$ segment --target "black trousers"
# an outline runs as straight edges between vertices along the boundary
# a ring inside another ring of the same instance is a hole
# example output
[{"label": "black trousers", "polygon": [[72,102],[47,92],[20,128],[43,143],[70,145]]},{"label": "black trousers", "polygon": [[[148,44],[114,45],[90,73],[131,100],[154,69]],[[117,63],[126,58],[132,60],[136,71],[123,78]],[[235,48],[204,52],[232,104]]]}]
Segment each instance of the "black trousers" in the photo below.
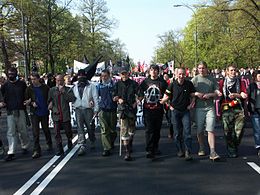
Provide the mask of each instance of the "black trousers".
[{"label": "black trousers", "polygon": [[40,124],[41,122],[42,129],[44,133],[47,145],[52,146],[52,142],[51,135],[49,128],[49,123],[48,125],[49,120],[49,116],[48,115],[44,116],[31,115],[31,119],[33,132],[34,142],[34,151],[36,151],[40,152],[41,151],[40,142],[39,144],[40,130]]},{"label": "black trousers", "polygon": [[54,125],[55,137],[57,148],[63,147],[62,146],[62,141],[61,132],[60,132],[62,128],[63,128],[67,137],[68,141],[70,140],[71,142],[73,134],[72,132],[71,121],[61,122],[63,121],[54,121]]},{"label": "black trousers", "polygon": [[146,151],[154,153],[158,148],[159,144],[161,127],[162,126],[163,114],[163,109],[153,109],[155,110],[144,109],[144,120],[146,128],[145,134],[146,142]]}]

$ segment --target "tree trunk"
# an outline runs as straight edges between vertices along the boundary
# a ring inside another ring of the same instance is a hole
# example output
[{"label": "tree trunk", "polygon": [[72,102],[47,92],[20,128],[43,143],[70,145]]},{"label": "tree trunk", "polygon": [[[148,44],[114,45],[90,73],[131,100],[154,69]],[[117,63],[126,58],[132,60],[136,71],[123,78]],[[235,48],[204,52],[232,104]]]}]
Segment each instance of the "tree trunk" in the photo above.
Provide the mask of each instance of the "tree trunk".
[{"label": "tree trunk", "polygon": [[47,50],[48,54],[48,58],[52,74],[56,73],[55,72],[54,67],[54,60],[52,52],[52,26],[51,27],[52,23],[52,16],[51,1],[49,1],[48,4],[48,30],[47,28],[48,32],[48,52]]},{"label": "tree trunk", "polygon": [[11,66],[11,61],[10,63],[9,58],[6,46],[5,37],[4,39],[3,35],[0,34],[1,47],[3,56],[3,57],[5,68],[4,68],[6,75],[8,70]]},{"label": "tree trunk", "polygon": [[30,42],[30,34],[28,24],[29,26],[28,22],[28,18],[26,21],[26,28],[27,26],[26,31],[26,41],[27,55],[28,63],[27,61],[28,71],[30,74],[31,70],[31,65],[30,67],[31,63],[31,57]]}]

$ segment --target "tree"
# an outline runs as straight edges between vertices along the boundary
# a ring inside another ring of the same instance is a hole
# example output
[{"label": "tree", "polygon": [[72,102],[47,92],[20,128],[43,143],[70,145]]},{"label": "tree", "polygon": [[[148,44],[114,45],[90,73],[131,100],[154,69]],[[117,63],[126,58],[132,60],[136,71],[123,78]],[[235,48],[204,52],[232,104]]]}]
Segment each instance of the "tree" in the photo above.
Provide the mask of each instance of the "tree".
[{"label": "tree", "polygon": [[13,8],[11,4],[6,1],[2,1],[0,5],[0,41],[2,54],[2,58],[4,63],[5,69],[6,74],[7,72],[7,70],[11,67],[11,63],[9,57],[7,45],[7,38],[8,40],[7,33],[8,29],[7,25],[9,20],[10,20],[13,10]]},{"label": "tree", "polygon": [[157,54],[156,55],[153,59],[153,63],[159,62],[160,63],[164,63],[170,61],[174,61],[174,64],[182,64],[183,62],[183,50],[180,44],[180,40],[182,36],[182,33],[178,31],[168,31],[162,35],[158,35],[159,41],[159,45],[155,52]]},{"label": "tree", "polygon": [[107,42],[108,35],[107,32],[111,30],[115,25],[116,24],[114,20],[107,17],[108,9],[106,6],[106,2],[103,0],[82,0],[81,13],[82,11],[82,21],[83,33],[87,38],[85,41],[86,48],[85,49],[88,54],[90,61],[92,61],[99,55],[99,51],[102,45],[102,43]]},{"label": "tree", "polygon": [[[213,2],[213,5],[205,8],[197,8],[196,15],[198,34],[198,49],[199,59],[207,61],[210,68],[219,67],[223,67],[230,63],[235,63],[239,66],[254,66],[260,62],[259,56],[260,50],[260,39],[258,27],[256,27],[257,20],[254,19],[251,15],[257,16],[258,19],[259,11],[258,9],[259,3],[254,4],[253,1],[240,1],[242,0],[234,1],[227,1],[219,0]],[[195,20],[195,15],[184,30],[184,38],[181,42],[185,52],[185,62],[191,63],[189,59],[192,56],[194,47],[193,40],[193,36]]]}]

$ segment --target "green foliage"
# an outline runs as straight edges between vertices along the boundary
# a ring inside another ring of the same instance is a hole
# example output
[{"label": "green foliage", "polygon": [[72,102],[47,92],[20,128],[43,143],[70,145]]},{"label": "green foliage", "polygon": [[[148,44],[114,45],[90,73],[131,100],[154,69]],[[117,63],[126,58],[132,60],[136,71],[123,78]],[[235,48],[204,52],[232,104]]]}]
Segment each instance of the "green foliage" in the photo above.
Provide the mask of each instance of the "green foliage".
[{"label": "green foliage", "polygon": [[155,51],[155,56],[152,61],[154,63],[165,63],[170,61],[174,61],[177,66],[183,63],[183,49],[180,44],[180,41],[179,41],[182,35],[182,33],[180,32],[169,31],[161,35],[158,36],[159,40],[159,46]]},{"label": "green foliage", "polygon": [[[109,61],[111,59],[115,62],[126,56],[124,45],[120,40],[110,40],[110,32],[115,26],[116,22],[106,17],[108,10],[105,1],[101,0],[82,0],[82,6],[81,15],[73,16],[69,10],[69,4],[60,5],[58,0],[24,0],[20,1],[12,0],[5,0],[5,8],[1,7],[0,22],[0,38],[7,43],[5,47],[7,54],[1,51],[0,56],[0,62],[5,62],[6,57],[10,61],[19,60],[23,60],[24,56],[24,46],[22,34],[21,16],[23,15],[25,19],[25,23],[24,27],[26,32],[26,46],[29,63],[35,61],[39,67],[40,73],[47,72],[64,72],[68,66],[72,67],[74,60],[82,61],[85,54],[91,63],[99,54],[103,55],[103,60]],[[6,12],[6,15],[1,14]]]},{"label": "green foliage", "polygon": [[[260,2],[252,0],[248,1],[238,0],[233,1],[219,0],[213,1],[211,6],[191,7],[195,12],[191,20],[183,31],[183,39],[177,41],[177,43],[183,52],[183,62],[186,67],[194,67],[195,57],[195,45],[196,23],[197,25],[197,36],[198,40],[197,44],[198,56],[198,61],[203,60],[207,62],[210,68],[214,68],[217,67],[222,68],[231,63],[236,63],[240,67],[244,66],[257,67],[260,63],[260,24],[259,20],[260,16]],[[166,55],[169,48],[161,42],[156,54],[161,54],[158,56]]]}]

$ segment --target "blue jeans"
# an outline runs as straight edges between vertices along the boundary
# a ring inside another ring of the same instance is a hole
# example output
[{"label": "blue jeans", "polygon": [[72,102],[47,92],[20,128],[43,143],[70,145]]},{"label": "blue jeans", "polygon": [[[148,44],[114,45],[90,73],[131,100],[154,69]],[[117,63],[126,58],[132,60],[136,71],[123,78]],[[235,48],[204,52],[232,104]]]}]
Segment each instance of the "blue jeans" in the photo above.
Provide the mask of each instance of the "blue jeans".
[{"label": "blue jeans", "polygon": [[260,148],[260,115],[257,113],[253,114],[251,116],[252,125],[254,134],[255,144],[256,148]]},{"label": "blue jeans", "polygon": [[172,119],[173,129],[176,130],[176,136],[175,134],[176,142],[176,146],[178,151],[183,151],[183,144],[184,142],[185,149],[186,151],[191,152],[192,148],[191,128],[190,110],[183,111],[179,111],[175,109],[175,110],[172,111]]}]

